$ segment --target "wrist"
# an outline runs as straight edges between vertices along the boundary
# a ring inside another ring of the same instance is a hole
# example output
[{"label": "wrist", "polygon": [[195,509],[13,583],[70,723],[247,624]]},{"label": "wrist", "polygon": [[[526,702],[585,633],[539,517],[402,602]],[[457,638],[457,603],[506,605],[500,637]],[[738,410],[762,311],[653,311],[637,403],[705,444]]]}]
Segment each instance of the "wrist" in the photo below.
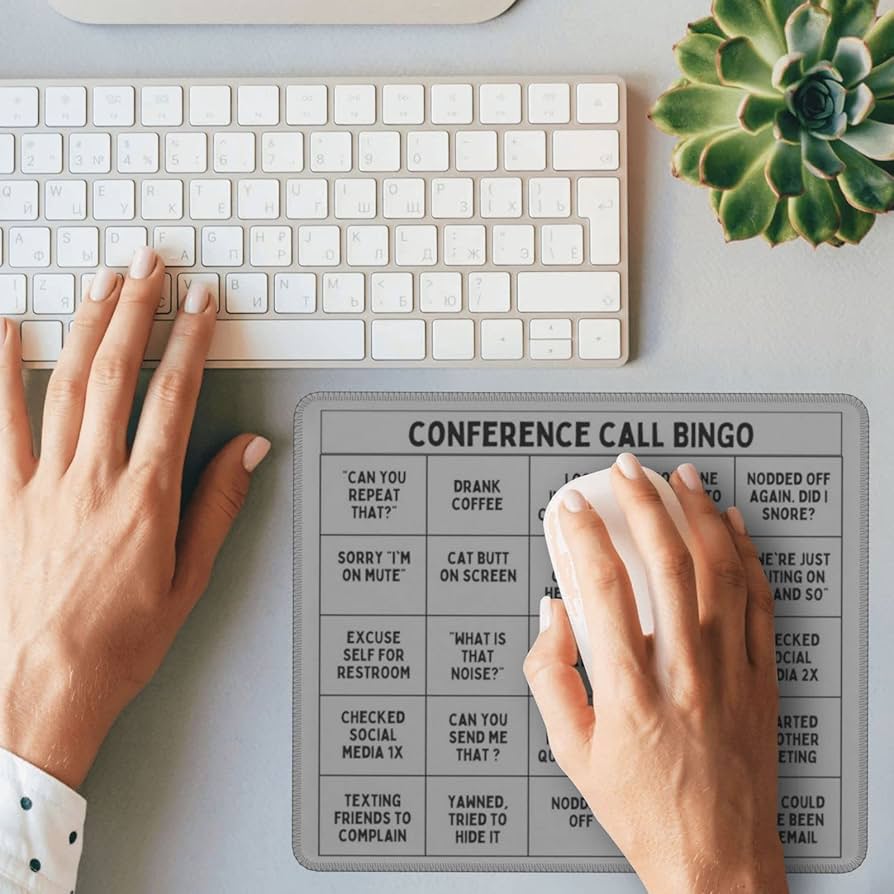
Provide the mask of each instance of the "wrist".
[{"label": "wrist", "polygon": [[5,656],[0,669],[0,746],[47,773],[74,790],[84,782],[108,728],[95,717],[79,689],[76,675],[65,658],[64,650],[50,649],[50,653],[32,644],[26,654],[19,653]]}]

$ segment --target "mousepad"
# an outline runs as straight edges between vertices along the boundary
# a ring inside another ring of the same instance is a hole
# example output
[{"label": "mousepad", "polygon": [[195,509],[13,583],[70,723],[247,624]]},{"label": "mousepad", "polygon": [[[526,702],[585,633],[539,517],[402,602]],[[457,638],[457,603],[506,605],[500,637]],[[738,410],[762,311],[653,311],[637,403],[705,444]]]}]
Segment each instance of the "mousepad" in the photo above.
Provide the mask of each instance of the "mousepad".
[{"label": "mousepad", "polygon": [[867,841],[868,414],[857,398],[835,394],[775,394],[315,393],[303,398],[295,413],[293,847],[300,864],[315,870],[629,871],[629,867],[552,757],[543,725],[522,675],[522,661],[537,632],[539,599],[559,595],[543,539],[542,516],[549,498],[566,480],[610,466],[619,452],[630,450],[662,475],[692,460],[720,508],[738,505],[760,552],[775,595],[780,693],[778,826],[790,872],[847,872],[863,862]]}]

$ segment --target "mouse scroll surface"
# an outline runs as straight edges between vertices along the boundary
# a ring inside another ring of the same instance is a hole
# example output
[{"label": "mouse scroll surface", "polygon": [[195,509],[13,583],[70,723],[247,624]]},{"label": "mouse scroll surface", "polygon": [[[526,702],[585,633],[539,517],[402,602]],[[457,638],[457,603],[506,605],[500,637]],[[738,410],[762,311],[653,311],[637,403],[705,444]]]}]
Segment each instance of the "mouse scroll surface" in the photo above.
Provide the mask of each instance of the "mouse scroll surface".
[{"label": "mouse scroll surface", "polygon": [[[569,488],[579,491],[602,518],[617,552],[625,565],[635,597],[641,625],[644,633],[653,633],[654,625],[648,579],[644,563],[633,538],[625,516],[616,498],[611,480],[613,472],[610,468],[571,480],[556,492],[547,507],[544,518],[545,537],[559,587],[585,669],[592,681],[591,658],[592,650],[599,645],[590,641],[579,588],[571,563],[567,545],[559,526],[557,509]],[[690,542],[690,529],[682,508],[672,488],[662,476],[650,469],[643,469],[653,483],[684,541]]]}]

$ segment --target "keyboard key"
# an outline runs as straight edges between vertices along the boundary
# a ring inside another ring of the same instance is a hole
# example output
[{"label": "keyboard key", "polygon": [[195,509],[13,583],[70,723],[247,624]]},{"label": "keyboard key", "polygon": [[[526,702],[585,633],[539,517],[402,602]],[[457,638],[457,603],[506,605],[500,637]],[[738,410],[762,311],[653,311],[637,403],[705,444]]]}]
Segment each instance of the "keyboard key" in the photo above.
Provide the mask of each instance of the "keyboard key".
[{"label": "keyboard key", "polygon": [[190,124],[194,126],[229,126],[232,120],[230,87],[226,85],[201,85],[190,87]]},{"label": "keyboard key", "polygon": [[620,275],[614,272],[578,271],[558,272],[523,272],[518,274],[517,287],[517,306],[520,313],[576,312],[614,312],[620,310]]},{"label": "keyboard key", "polygon": [[529,355],[532,360],[554,361],[569,360],[572,355],[572,343],[570,338],[553,340],[545,339],[535,340],[529,341]]},{"label": "keyboard key", "polygon": [[322,278],[322,306],[325,313],[362,313],[365,308],[365,285],[363,273],[339,273],[337,274],[324,274]]},{"label": "keyboard key", "polygon": [[534,244],[535,236],[534,227],[529,225],[494,226],[492,233],[492,260],[495,265],[504,266],[526,266],[534,263]]},{"label": "keyboard key", "polygon": [[99,230],[95,227],[61,227],[56,230],[56,265],[65,268],[74,267],[81,268],[99,266]]},{"label": "keyboard key", "polygon": [[267,275],[263,273],[228,273],[226,279],[226,304],[228,313],[239,314],[261,314],[267,312],[268,302],[268,292]]},{"label": "keyboard key", "polygon": [[376,360],[386,361],[419,360],[425,359],[425,323],[421,320],[374,320],[371,325],[372,357]]},{"label": "keyboard key", "polygon": [[209,293],[217,308],[220,309],[220,276],[215,273],[184,273],[177,276],[178,289],[178,306],[183,308],[189,288],[195,283],[203,285]]},{"label": "keyboard key", "polygon": [[15,268],[44,268],[50,266],[50,250],[51,230],[46,227],[28,227],[20,228],[14,227],[9,229],[8,236],[9,241],[8,250],[8,266]]},{"label": "keyboard key", "polygon": [[49,221],[82,220],[86,219],[87,195],[87,182],[82,180],[50,180],[45,183],[44,190],[44,217]]},{"label": "keyboard key", "polygon": [[39,93],[37,87],[0,87],[0,127],[36,127],[39,121],[38,112]]},{"label": "keyboard key", "polygon": [[287,218],[292,220],[313,219],[325,219],[328,215],[328,181],[320,179],[306,180],[288,180],[286,187],[287,202],[286,213]]},{"label": "keyboard key", "polygon": [[471,218],[473,213],[473,204],[474,184],[470,178],[440,178],[431,180],[431,211],[432,217],[438,219],[461,218]]},{"label": "keyboard key", "polygon": [[253,133],[233,132],[219,132],[214,135],[214,171],[222,173],[249,173],[255,171],[255,137]]},{"label": "keyboard key", "polygon": [[522,216],[522,181],[518,178],[482,178],[480,182],[480,215],[484,218],[517,218]]},{"label": "keyboard key", "polygon": [[71,174],[107,173],[111,172],[111,138],[109,134],[103,133],[78,133],[71,136],[69,142],[69,170]]},{"label": "keyboard key", "polygon": [[523,355],[523,325],[521,320],[482,320],[480,326],[480,355],[483,360],[520,360]]},{"label": "keyboard key", "polygon": [[533,84],[529,86],[528,95],[528,121],[533,124],[565,124],[570,122],[570,88],[567,84]]},{"label": "keyboard key", "polygon": [[135,215],[135,184],[133,180],[96,180],[93,185],[93,216],[95,220],[132,220]]},{"label": "keyboard key", "polygon": [[179,227],[155,227],[153,235],[153,246],[167,267],[192,267],[195,263],[195,248],[196,236],[194,227],[183,226]]},{"label": "keyboard key", "polygon": [[395,261],[398,266],[432,266],[437,263],[438,251],[437,245],[438,239],[438,232],[435,226],[398,226],[395,231]]},{"label": "keyboard key", "polygon": [[15,139],[12,134],[0,134],[0,174],[10,174],[14,172],[15,168]]},{"label": "keyboard key", "polygon": [[432,357],[437,360],[453,361],[470,360],[474,359],[474,322],[470,320],[435,320],[432,324]]},{"label": "keyboard key", "polygon": [[[235,362],[252,361],[273,363],[279,361],[357,361],[365,358],[365,325],[363,320],[219,320],[216,324],[209,353],[209,361]],[[160,321],[155,324],[146,355],[148,359],[159,360],[172,326],[171,322]]]},{"label": "keyboard key", "polygon": [[23,321],[20,328],[22,347],[22,359],[27,362],[52,362],[58,359],[62,349],[63,327],[62,323],[58,321]]},{"label": "keyboard key", "polygon": [[244,231],[242,227],[232,226],[210,227],[202,227],[202,265],[209,268],[220,267],[239,267],[243,265],[244,251]]},{"label": "keyboard key", "polygon": [[579,84],[577,88],[577,122],[584,124],[613,124],[619,122],[619,113],[620,93],[618,83],[595,83],[593,84]]},{"label": "keyboard key", "polygon": [[473,313],[501,313],[510,311],[510,277],[508,273],[496,272],[470,273],[468,280],[468,292],[469,310]]},{"label": "keyboard key", "polygon": [[621,340],[621,324],[619,320],[581,319],[578,325],[578,354],[581,359],[594,360],[615,360],[620,359],[622,353]]},{"label": "keyboard key", "polygon": [[456,170],[461,171],[495,171],[497,167],[497,135],[495,131],[460,131],[456,133],[455,154]]},{"label": "keyboard key", "polygon": [[146,227],[107,227],[105,231],[105,248],[104,261],[106,266],[113,267],[128,267],[137,248],[148,245],[148,232]]},{"label": "keyboard key", "polygon": [[459,313],[462,309],[462,278],[459,273],[439,272],[437,273],[424,273],[420,275],[420,310],[424,313]]},{"label": "keyboard key", "polygon": [[237,204],[237,213],[239,218],[244,220],[263,219],[271,220],[279,218],[280,214],[279,199],[279,181],[272,179],[243,179],[238,181]]},{"label": "keyboard key", "polygon": [[87,92],[84,86],[53,86],[45,88],[44,95],[44,124],[51,127],[84,127],[87,122]]},{"label": "keyboard key", "polygon": [[619,133],[615,130],[573,131],[556,131],[553,135],[553,168],[558,171],[583,171],[618,170],[620,154]]},{"label": "keyboard key", "polygon": [[431,106],[430,119],[433,124],[449,124],[458,125],[471,124],[473,120],[473,90],[471,84],[443,84],[431,86]]},{"label": "keyboard key", "polygon": [[250,264],[254,267],[283,267],[290,266],[292,262],[292,231],[290,227],[282,226],[256,226],[251,228],[249,236],[250,252]]},{"label": "keyboard key", "polygon": [[531,218],[566,218],[570,216],[571,210],[571,182],[568,178],[560,177],[532,178],[529,182],[529,194],[528,212]]},{"label": "keyboard key", "polygon": [[243,85],[238,88],[237,105],[238,109],[237,118],[239,124],[243,126],[264,126],[275,125],[279,123],[279,88],[275,85]]},{"label": "keyboard key", "polygon": [[425,214],[425,180],[412,178],[386,179],[383,183],[383,214],[386,219],[405,219],[422,218]]},{"label": "keyboard key", "polygon": [[141,89],[141,122],[143,126],[150,127],[156,126],[179,127],[183,124],[183,94],[181,86],[148,86]]},{"label": "keyboard key", "polygon": [[401,155],[400,148],[400,134],[396,132],[384,131],[361,132],[359,136],[359,169],[363,172],[392,172],[400,170]]},{"label": "keyboard key", "polygon": [[62,172],[63,151],[61,134],[38,133],[40,134],[26,134],[21,139],[22,150],[21,159],[21,172],[26,175],[43,174],[58,174]]},{"label": "keyboard key", "polygon": [[410,313],[413,309],[413,278],[411,273],[384,273],[372,275],[371,280],[371,305],[374,313]]},{"label": "keyboard key", "polygon": [[389,231],[387,226],[352,226],[347,229],[347,262],[349,266],[370,267],[386,266],[389,261]]},{"label": "keyboard key", "polygon": [[424,86],[417,84],[407,85],[386,85],[383,89],[383,123],[391,125],[418,125],[424,123],[425,115]]},{"label": "keyboard key", "polygon": [[280,314],[307,314],[316,312],[316,276],[312,273],[277,273],[274,280],[274,310]]},{"label": "keyboard key", "polygon": [[229,219],[232,213],[231,200],[231,185],[230,180],[191,180],[190,185],[190,217],[196,220],[222,220]]},{"label": "keyboard key", "polygon": [[300,172],[304,169],[303,150],[303,133],[291,133],[271,132],[262,135],[262,169],[266,172],[285,173]]},{"label": "keyboard key", "polygon": [[327,124],[328,120],[327,106],[328,102],[328,89],[326,85],[289,85],[286,92],[286,123],[293,126],[317,126]]},{"label": "keyboard key", "polygon": [[30,180],[14,180],[10,181],[0,181],[0,221],[26,221],[37,220],[38,214],[38,182]]},{"label": "keyboard key", "polygon": [[407,134],[407,170],[414,172],[440,172],[447,171],[449,167],[449,134],[445,131],[412,131]]},{"label": "keyboard key", "polygon": [[134,88],[128,85],[120,86],[98,86],[93,88],[93,125],[101,127],[132,127],[135,121]]},{"label": "keyboard key", "polygon": [[479,95],[479,119],[482,124],[495,124],[512,125],[521,123],[521,86],[517,84],[486,84],[480,86]]},{"label": "keyboard key", "polygon": [[68,315],[74,312],[75,306],[74,290],[75,286],[73,274],[40,274],[33,277],[32,311],[36,314],[45,314]]},{"label": "keyboard key", "polygon": [[336,85],[335,90],[334,119],[336,124],[349,126],[374,124],[376,120],[376,93],[374,85]]},{"label": "keyboard key", "polygon": [[26,311],[26,302],[27,282],[24,274],[0,274],[0,315],[23,315]]},{"label": "keyboard key", "polygon": [[157,173],[159,169],[159,138],[157,134],[151,133],[123,133],[117,135],[117,151],[116,155],[117,169],[119,173]]},{"label": "keyboard key", "polygon": [[529,328],[529,335],[531,340],[570,340],[572,336],[572,327],[571,320],[563,318],[555,319],[538,318],[530,321]]},{"label": "keyboard key", "polygon": [[310,146],[310,169],[315,172],[349,172],[352,167],[352,140],[350,132],[312,132]]},{"label": "keyboard key", "polygon": [[303,226],[298,228],[298,262],[301,267],[330,267],[337,266],[340,262],[340,250],[341,232],[338,226]]},{"label": "keyboard key", "polygon": [[162,180],[143,180],[141,187],[141,216],[147,220],[180,220],[183,216],[183,183],[179,180],[168,179]]},{"label": "keyboard key", "polygon": [[335,218],[340,219],[371,219],[376,217],[376,200],[377,182],[372,179],[361,179],[353,178],[336,180],[334,185],[335,203]]},{"label": "keyboard key", "polygon": [[484,226],[478,225],[448,226],[444,228],[444,263],[450,266],[479,266],[484,264],[486,260],[486,231]]},{"label": "keyboard key", "polygon": [[546,225],[541,228],[541,247],[540,260],[544,265],[553,266],[579,265],[583,263],[583,228],[575,223],[567,225]]},{"label": "keyboard key", "polygon": [[507,171],[543,171],[546,167],[546,133],[542,131],[506,131],[504,135],[504,166]]},{"label": "keyboard key", "polygon": [[620,181],[613,177],[581,178],[578,182],[578,216],[589,220],[590,244],[589,263],[596,265],[618,265],[621,259],[620,252],[621,226],[620,213]]},{"label": "keyboard key", "polygon": [[165,143],[165,168],[168,173],[204,173],[208,168],[207,149],[207,137],[205,133],[187,132],[175,132],[166,134]]}]

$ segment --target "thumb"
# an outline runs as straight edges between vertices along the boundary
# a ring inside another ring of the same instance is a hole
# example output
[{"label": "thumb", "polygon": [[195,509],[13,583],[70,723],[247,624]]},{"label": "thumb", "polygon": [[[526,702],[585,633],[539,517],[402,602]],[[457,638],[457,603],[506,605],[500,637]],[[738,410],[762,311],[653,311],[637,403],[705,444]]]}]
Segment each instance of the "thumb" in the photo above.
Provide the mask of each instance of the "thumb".
[{"label": "thumb", "polygon": [[269,453],[271,443],[263,437],[247,434],[234,438],[217,454],[204,471],[182,519],[177,541],[177,558],[172,590],[186,613],[191,610],[208,585],[215,560],[235,520],[239,515],[249,491],[251,474]]}]

